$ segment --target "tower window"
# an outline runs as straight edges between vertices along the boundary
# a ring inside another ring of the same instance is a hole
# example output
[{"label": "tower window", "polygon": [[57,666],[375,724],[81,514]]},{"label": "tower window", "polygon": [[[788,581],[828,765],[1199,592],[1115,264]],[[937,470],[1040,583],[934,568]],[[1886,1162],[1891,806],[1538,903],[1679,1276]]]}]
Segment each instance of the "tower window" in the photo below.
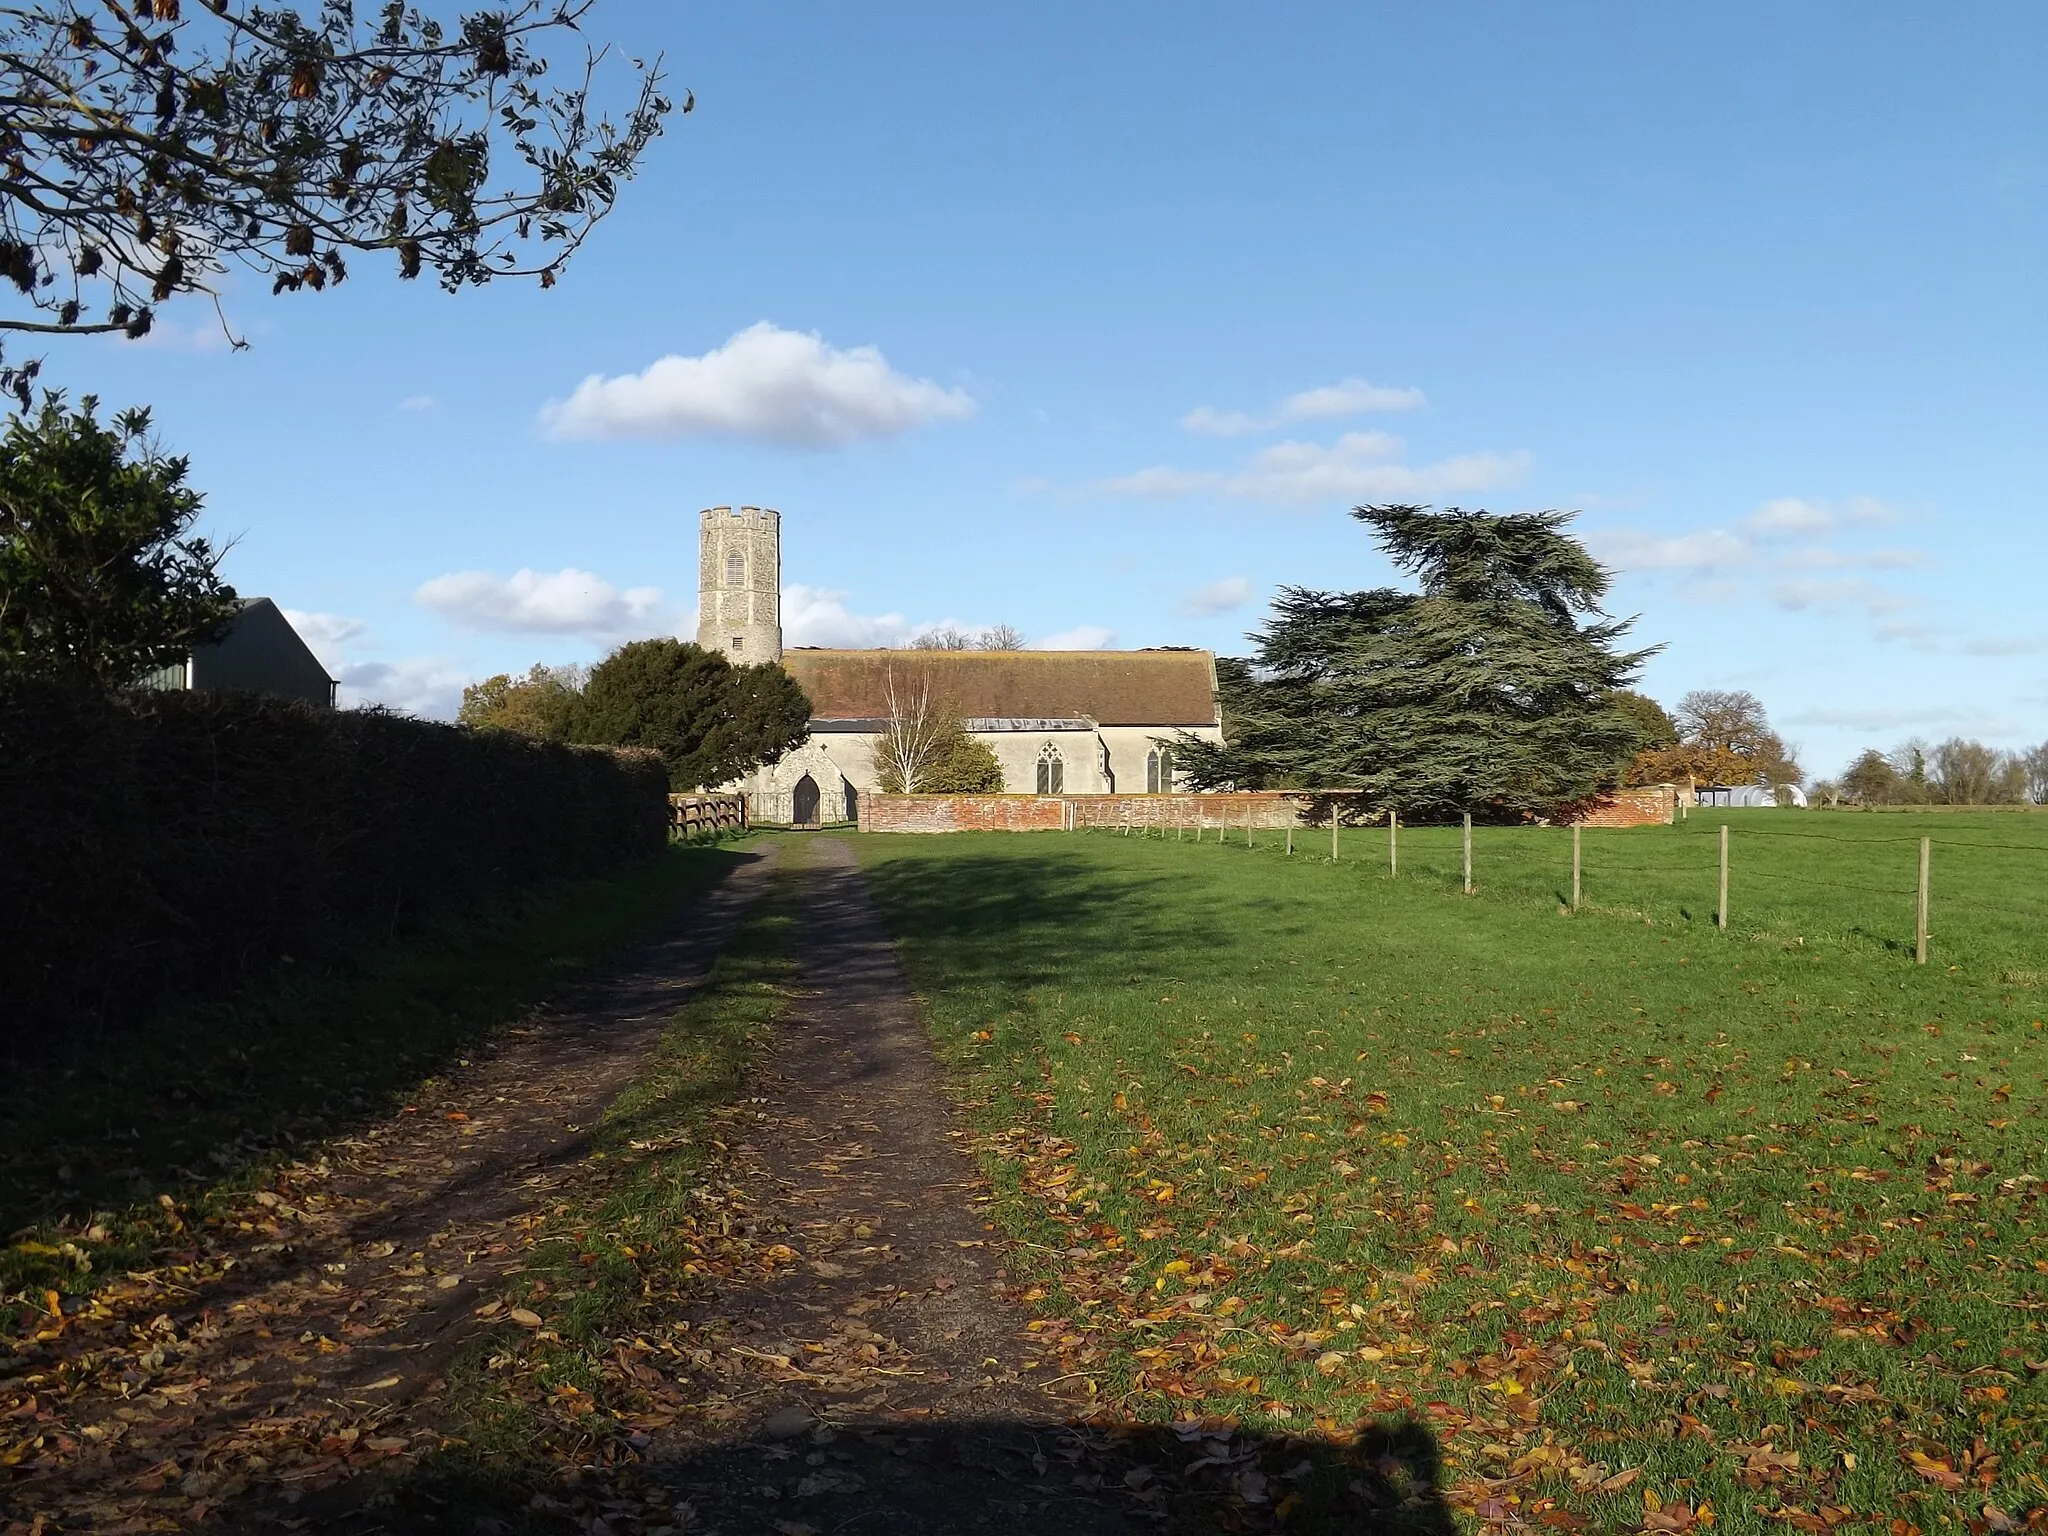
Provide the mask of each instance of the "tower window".
[{"label": "tower window", "polygon": [[744,637],[736,635],[730,637],[729,650],[736,655],[744,651]]},{"label": "tower window", "polygon": [[1036,765],[1036,790],[1042,795],[1063,793],[1063,758],[1057,747],[1048,743],[1042,750]]},{"label": "tower window", "polygon": [[737,554],[730,554],[726,557],[725,568],[725,583],[729,586],[737,586],[743,584],[745,579],[745,567],[744,556]]}]

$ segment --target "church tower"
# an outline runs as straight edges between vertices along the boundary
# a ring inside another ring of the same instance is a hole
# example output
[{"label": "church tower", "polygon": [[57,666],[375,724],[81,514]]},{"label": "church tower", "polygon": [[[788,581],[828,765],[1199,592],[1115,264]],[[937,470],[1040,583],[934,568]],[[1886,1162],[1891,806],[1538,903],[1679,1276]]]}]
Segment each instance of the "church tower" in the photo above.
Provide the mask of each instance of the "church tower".
[{"label": "church tower", "polygon": [[720,506],[703,510],[700,515],[700,615],[697,643],[705,649],[719,651],[736,664],[779,662],[783,653],[780,608],[779,512],[770,508]]}]

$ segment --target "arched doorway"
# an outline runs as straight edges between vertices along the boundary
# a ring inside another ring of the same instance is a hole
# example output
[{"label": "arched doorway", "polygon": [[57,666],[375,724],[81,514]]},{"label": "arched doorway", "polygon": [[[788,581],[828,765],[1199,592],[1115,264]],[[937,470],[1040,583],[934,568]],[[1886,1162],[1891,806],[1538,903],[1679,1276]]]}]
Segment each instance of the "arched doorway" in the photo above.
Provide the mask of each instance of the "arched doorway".
[{"label": "arched doorway", "polygon": [[819,825],[820,789],[814,778],[806,772],[793,787],[792,804],[792,823],[799,825]]}]

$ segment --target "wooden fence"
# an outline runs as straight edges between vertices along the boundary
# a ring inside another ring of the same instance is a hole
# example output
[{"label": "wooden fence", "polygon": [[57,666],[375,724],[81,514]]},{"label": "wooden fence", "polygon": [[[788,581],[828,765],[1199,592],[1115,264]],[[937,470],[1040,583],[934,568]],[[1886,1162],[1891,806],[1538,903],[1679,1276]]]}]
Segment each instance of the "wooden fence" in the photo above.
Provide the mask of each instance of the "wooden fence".
[{"label": "wooden fence", "polygon": [[699,793],[695,794],[670,794],[669,799],[671,836],[685,838],[730,830],[746,830],[750,824],[746,796],[736,793]]}]

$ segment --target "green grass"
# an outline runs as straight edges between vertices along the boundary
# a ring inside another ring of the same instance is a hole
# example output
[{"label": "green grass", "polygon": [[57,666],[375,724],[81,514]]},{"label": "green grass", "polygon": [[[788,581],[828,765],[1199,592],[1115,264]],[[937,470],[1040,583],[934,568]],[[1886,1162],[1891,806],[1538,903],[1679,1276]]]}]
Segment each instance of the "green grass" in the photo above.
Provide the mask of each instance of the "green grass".
[{"label": "green grass", "polygon": [[[169,1014],[141,1028],[51,1042],[43,1059],[13,1072],[0,1087],[0,1235],[0,1326],[11,1308],[41,1307],[45,1290],[82,1296],[103,1279],[137,1265],[178,1219],[203,1230],[214,1194],[242,1187],[293,1150],[382,1117],[524,1010],[671,922],[743,857],[729,848],[672,846],[657,859],[607,879],[566,883],[364,953],[351,964],[318,974],[296,974],[288,967],[224,1005]],[[185,1207],[180,1218],[167,1217],[156,1200],[169,1197]]]},{"label": "green grass", "polygon": [[[1403,831],[1401,880],[1386,877],[1384,830],[1346,830],[1346,861],[1279,853],[1277,834],[1252,851],[1103,834],[865,838],[859,846],[936,1031],[981,1118],[1009,1229],[1026,1243],[1043,1333],[1103,1399],[1150,1418],[1217,1413],[1267,1427],[1345,1429],[1367,1416],[1413,1410],[1442,1434],[1454,1503],[1471,1513],[1608,1529],[1684,1529],[1705,1505],[1722,1529],[1957,1529],[1987,1501],[2012,1512],[2047,1503],[2048,1227],[2041,1209],[2048,1118],[2048,936],[2034,918],[2048,885],[2048,827],[2026,818],[1801,816],[1764,812],[1585,838],[1587,909],[1569,917],[1570,833],[1554,829],[1480,829],[1477,898],[1459,895],[1456,829]],[[1934,835],[1936,959],[1911,964],[1913,875],[1920,834]],[[1713,928],[1714,840],[1722,819],[1735,828],[1730,931]],[[1963,842],[2027,842],[2015,853]]]}]

